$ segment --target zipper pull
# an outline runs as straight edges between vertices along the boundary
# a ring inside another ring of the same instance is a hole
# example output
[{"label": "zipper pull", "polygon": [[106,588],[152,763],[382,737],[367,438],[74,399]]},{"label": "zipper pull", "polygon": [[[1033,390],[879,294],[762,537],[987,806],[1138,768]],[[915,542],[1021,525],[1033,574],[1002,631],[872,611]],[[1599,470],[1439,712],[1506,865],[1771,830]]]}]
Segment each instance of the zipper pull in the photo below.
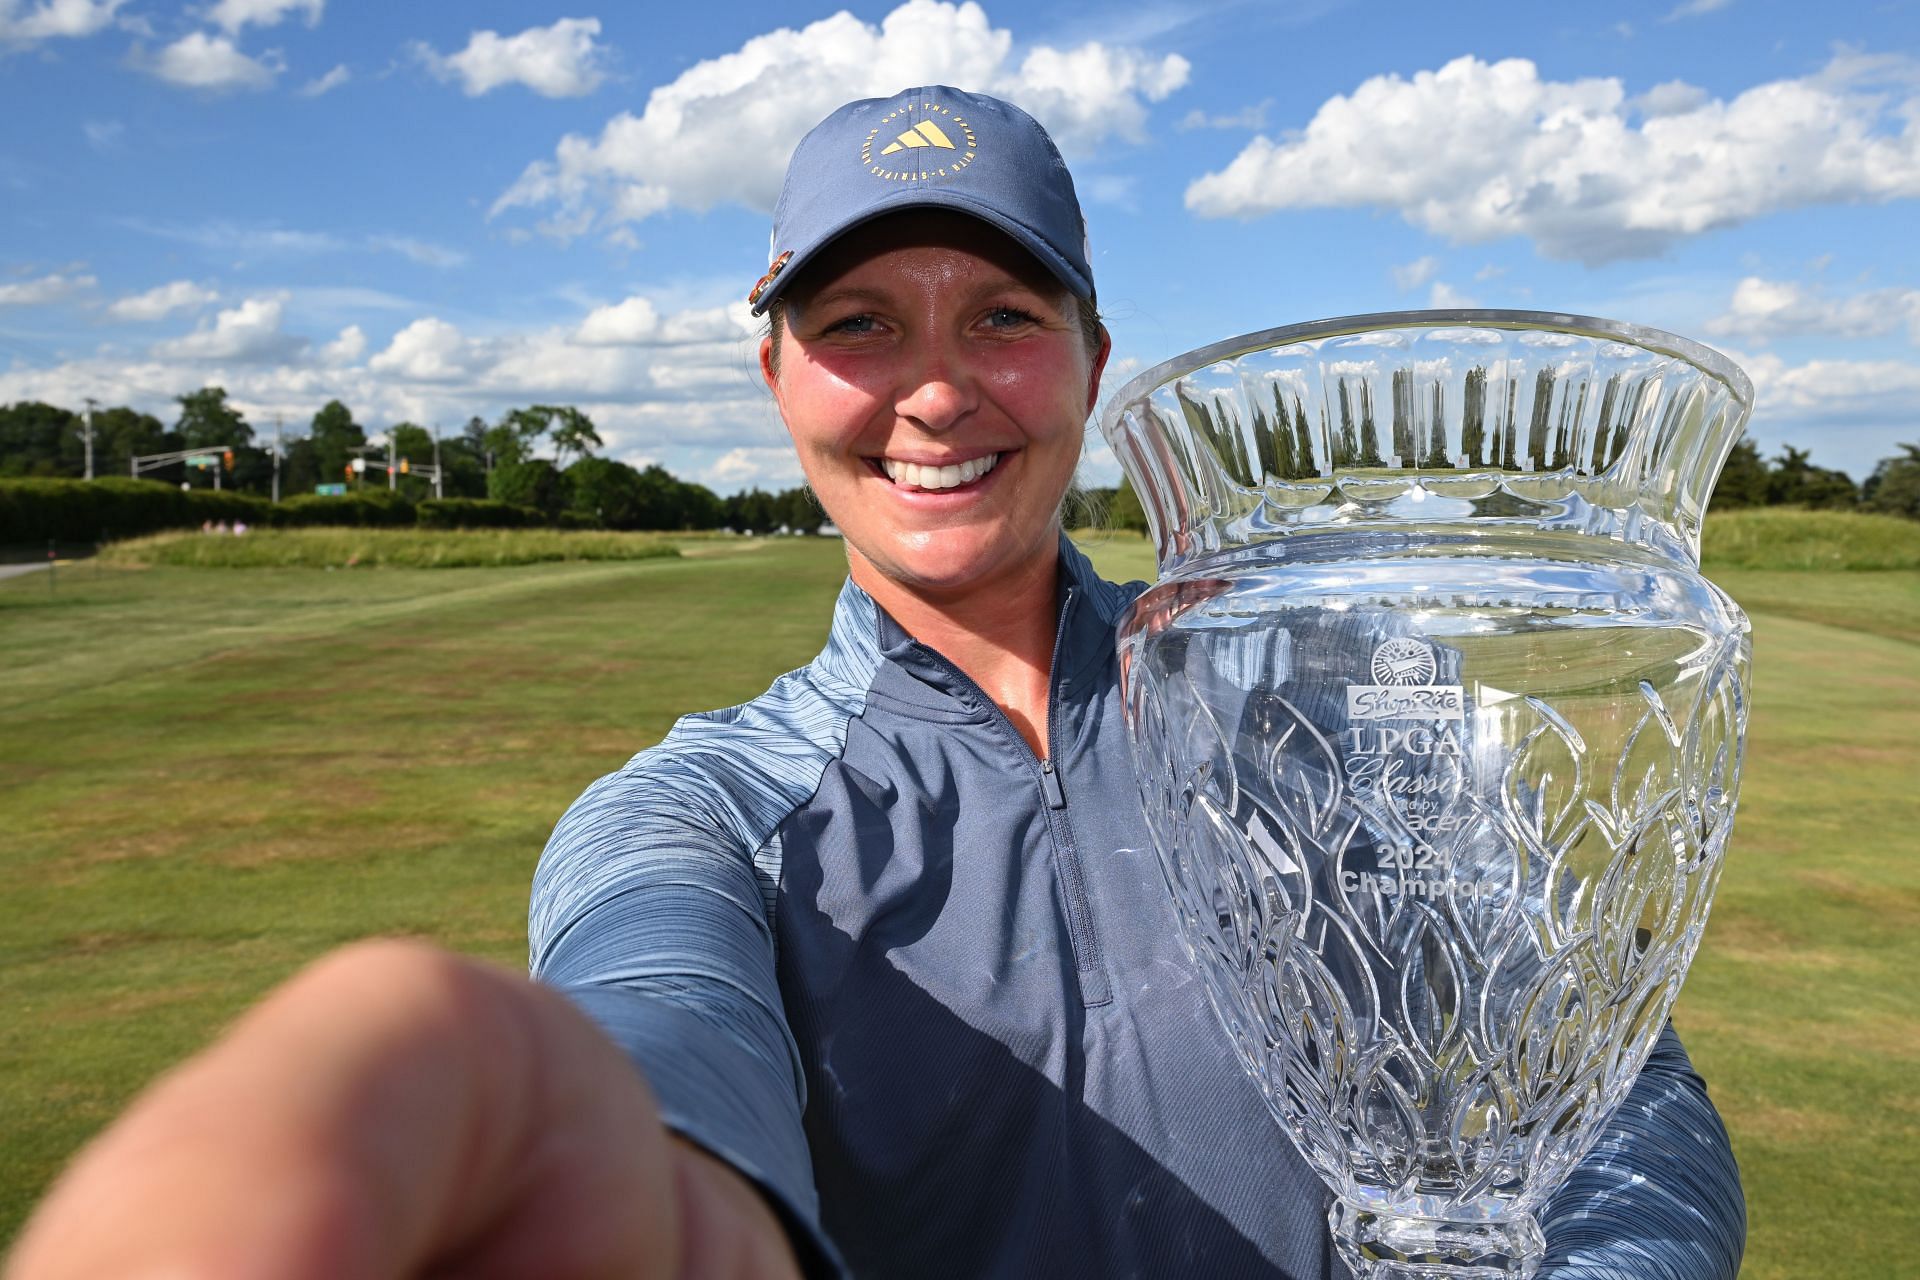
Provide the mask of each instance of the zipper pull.
[{"label": "zipper pull", "polygon": [[1050,759],[1041,761],[1041,775],[1043,794],[1050,809],[1063,809],[1068,805],[1059,775]]}]

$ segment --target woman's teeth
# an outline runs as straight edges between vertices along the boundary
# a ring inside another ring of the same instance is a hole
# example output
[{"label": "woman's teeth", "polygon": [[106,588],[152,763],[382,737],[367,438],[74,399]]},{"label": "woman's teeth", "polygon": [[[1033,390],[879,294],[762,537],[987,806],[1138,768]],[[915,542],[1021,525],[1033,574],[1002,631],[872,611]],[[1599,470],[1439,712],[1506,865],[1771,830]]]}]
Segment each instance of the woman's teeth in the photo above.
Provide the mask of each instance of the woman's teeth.
[{"label": "woman's teeth", "polygon": [[880,460],[884,472],[895,484],[911,486],[927,490],[948,489],[972,482],[990,471],[998,462],[1000,454],[991,454],[958,464],[943,466],[926,466],[884,458]]}]

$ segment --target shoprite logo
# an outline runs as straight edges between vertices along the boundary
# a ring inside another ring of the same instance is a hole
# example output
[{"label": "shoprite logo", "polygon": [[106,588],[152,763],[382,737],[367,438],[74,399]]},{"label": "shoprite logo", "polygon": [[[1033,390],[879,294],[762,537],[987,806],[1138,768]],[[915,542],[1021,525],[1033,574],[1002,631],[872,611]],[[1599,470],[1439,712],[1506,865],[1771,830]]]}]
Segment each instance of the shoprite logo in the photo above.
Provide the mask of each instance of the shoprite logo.
[{"label": "shoprite logo", "polygon": [[972,163],[978,154],[978,136],[966,119],[930,101],[899,106],[885,116],[863,137],[859,160],[872,176],[897,181],[949,178]]},{"label": "shoprite logo", "polygon": [[1391,720],[1456,721],[1465,719],[1464,689],[1460,686],[1434,684],[1439,669],[1433,647],[1417,639],[1398,637],[1382,641],[1371,656],[1370,669],[1374,685],[1349,684],[1347,694],[1349,722]]}]

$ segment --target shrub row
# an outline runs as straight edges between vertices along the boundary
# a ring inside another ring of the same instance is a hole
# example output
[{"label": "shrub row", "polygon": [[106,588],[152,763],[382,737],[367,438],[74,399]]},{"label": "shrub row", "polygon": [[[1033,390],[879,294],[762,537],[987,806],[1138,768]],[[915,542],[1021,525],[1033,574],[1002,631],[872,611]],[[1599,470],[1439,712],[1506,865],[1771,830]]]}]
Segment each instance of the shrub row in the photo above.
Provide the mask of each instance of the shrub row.
[{"label": "shrub row", "polygon": [[416,504],[386,490],[371,490],[340,496],[298,495],[276,505],[255,495],[213,490],[184,490],[158,481],[104,477],[96,480],[44,479],[0,480],[0,545],[37,545],[51,540],[68,543],[104,542],[159,532],[197,528],[210,521],[270,527],[332,526],[337,527],[521,528],[554,524],[536,510],[500,501],[472,499],[431,500]]},{"label": "shrub row", "polygon": [[31,544],[54,540],[65,542],[103,541],[167,529],[194,528],[209,520],[263,523],[270,519],[271,503],[250,495],[220,491],[186,491],[160,482],[127,478],[103,478],[91,482],[61,479],[0,480],[0,544]]}]

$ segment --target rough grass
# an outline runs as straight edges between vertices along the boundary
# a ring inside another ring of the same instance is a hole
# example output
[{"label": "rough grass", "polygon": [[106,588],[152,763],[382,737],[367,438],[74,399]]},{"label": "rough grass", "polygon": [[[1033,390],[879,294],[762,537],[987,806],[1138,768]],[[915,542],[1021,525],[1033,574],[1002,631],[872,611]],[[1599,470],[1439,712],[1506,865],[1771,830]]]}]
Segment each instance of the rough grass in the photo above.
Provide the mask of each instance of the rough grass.
[{"label": "rough grass", "polygon": [[[508,963],[522,963],[527,881],[552,822],[586,783],[660,736],[682,711],[740,702],[819,649],[844,566],[835,542],[796,540],[691,544],[684,559],[348,573],[118,568],[100,561],[0,583],[0,873],[8,887],[0,947],[0,1237],[8,1237],[61,1161],[144,1083],[302,962],[343,941],[373,933],[417,934]],[[1880,1277],[1916,1226],[1920,1037],[1911,976],[1920,966],[1920,801],[1912,784],[1920,705],[1920,572],[1814,573],[1757,569],[1713,572],[1755,619],[1755,707],[1739,822],[1718,904],[1676,1020],[1733,1133],[1753,1217],[1745,1277]],[[1092,541],[1096,561],[1111,578],[1152,576],[1144,540],[1110,534]]]},{"label": "rough grass", "polygon": [[656,534],[597,531],[520,530],[428,530],[404,528],[302,528],[281,530],[252,530],[243,536],[178,533],[155,535],[113,544],[100,553],[105,565],[249,569],[284,568],[347,569],[501,566],[563,561],[638,560],[678,555],[674,539]]},{"label": "rough grass", "polygon": [[1701,560],[1706,570],[1876,571],[1920,569],[1920,521],[1881,514],[1768,508],[1711,514],[1704,525]]}]

